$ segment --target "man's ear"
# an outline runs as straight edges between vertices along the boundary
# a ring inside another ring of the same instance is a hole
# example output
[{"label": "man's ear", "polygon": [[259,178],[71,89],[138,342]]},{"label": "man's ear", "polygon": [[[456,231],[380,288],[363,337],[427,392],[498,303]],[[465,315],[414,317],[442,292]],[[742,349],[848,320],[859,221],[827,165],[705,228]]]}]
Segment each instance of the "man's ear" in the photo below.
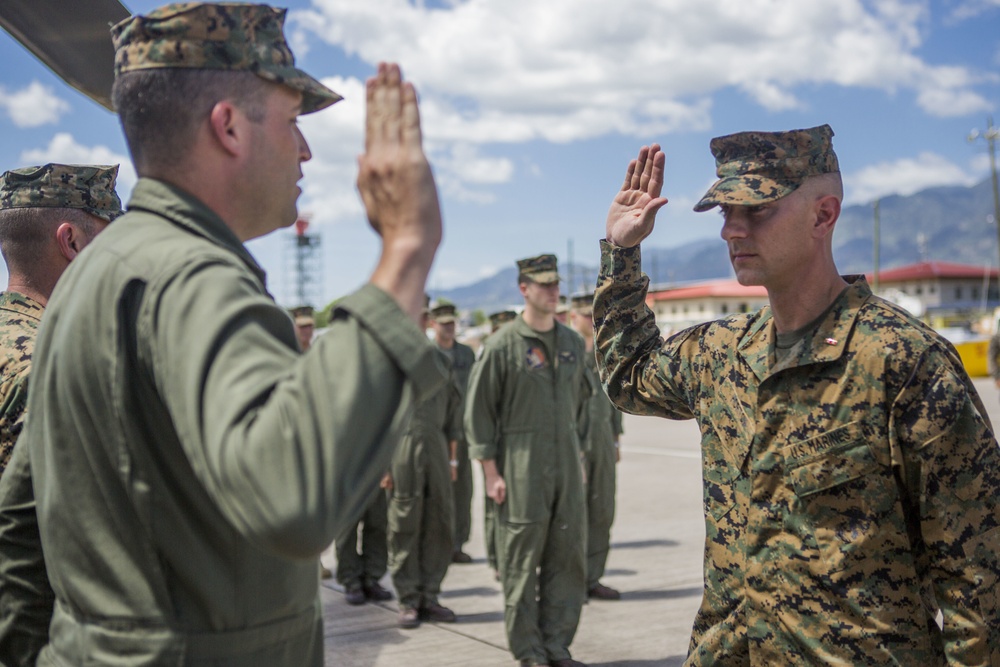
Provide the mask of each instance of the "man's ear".
[{"label": "man's ear", "polygon": [[520,294],[523,296],[521,297],[526,296],[527,289],[528,283],[524,282],[519,282],[519,286]]},{"label": "man's ear", "polygon": [[239,109],[229,100],[222,100],[214,105],[208,119],[210,133],[212,137],[224,151],[234,156],[241,155],[245,150],[246,143],[248,139],[248,130],[246,126],[249,121]]},{"label": "man's ear", "polygon": [[816,200],[815,205],[815,214],[814,229],[818,237],[832,235],[836,221],[838,220],[841,209],[841,202],[835,195],[826,195]]},{"label": "man's ear", "polygon": [[71,222],[61,222],[57,228],[55,235],[57,244],[60,252],[68,262],[73,260],[86,245],[81,232]]}]

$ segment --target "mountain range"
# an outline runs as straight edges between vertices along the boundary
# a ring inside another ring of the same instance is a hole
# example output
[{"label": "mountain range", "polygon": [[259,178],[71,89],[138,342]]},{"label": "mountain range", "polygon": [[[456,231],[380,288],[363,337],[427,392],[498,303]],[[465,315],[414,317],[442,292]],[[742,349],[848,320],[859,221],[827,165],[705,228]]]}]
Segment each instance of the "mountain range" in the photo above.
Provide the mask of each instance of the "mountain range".
[{"label": "mountain range", "polygon": [[[997,226],[993,218],[994,203],[991,182],[987,180],[972,187],[953,186],[929,188],[908,196],[889,196],[879,201],[879,269],[883,270],[923,261],[936,260],[983,266],[998,264]],[[672,247],[643,246],[643,267],[655,287],[664,287],[733,276],[725,244],[717,237],[698,240]],[[844,206],[834,234],[834,256],[839,270],[844,274],[872,272],[874,264],[874,206],[868,205]],[[481,309],[487,313],[522,303],[516,281],[516,269],[512,267],[470,284],[436,292],[433,297],[448,299],[463,309]],[[559,267],[564,279],[564,294],[592,290],[597,278],[597,267],[571,264]]]}]

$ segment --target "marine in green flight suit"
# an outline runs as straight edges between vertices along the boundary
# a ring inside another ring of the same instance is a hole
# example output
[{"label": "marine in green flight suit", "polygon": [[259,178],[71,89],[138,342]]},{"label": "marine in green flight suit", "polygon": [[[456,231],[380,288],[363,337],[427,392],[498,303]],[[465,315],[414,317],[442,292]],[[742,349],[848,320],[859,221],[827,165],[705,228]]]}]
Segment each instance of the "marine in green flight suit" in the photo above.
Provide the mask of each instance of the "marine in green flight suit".
[{"label": "marine in green flight suit", "polygon": [[0,296],[0,471],[4,475],[0,485],[0,666],[33,665],[46,642],[55,598],[46,573],[37,520],[29,461],[25,447],[14,447],[25,423],[28,386],[35,340],[45,306],[58,279],[72,260],[112,221],[123,213],[115,188],[118,166],[66,165],[52,163],[11,170],[0,176],[0,246],[8,271],[8,287]]},{"label": "marine in green flight suit", "polygon": [[496,547],[505,601],[505,624],[509,647],[516,659],[527,665],[576,665],[569,652],[586,594],[586,515],[581,458],[581,437],[586,437],[587,401],[593,389],[585,372],[583,340],[571,329],[554,321],[560,287],[555,257],[551,254],[519,261],[519,284],[526,303],[522,315],[490,336],[472,374],[466,406],[466,434],[470,443],[470,455],[483,464],[488,492],[496,503]]},{"label": "marine in green flight suit", "polygon": [[53,292],[36,344],[26,427],[18,443],[29,451],[43,550],[56,601],[48,640],[38,665],[213,665],[217,667],[319,667],[324,662],[317,556],[360,512],[389,464],[414,402],[436,390],[447,377],[437,352],[417,325],[424,285],[441,237],[440,211],[430,169],[422,152],[415,93],[392,64],[381,64],[369,83],[367,138],[357,183],[371,223],[383,240],[381,255],[369,283],[337,304],[328,332],[305,354],[299,352],[292,321],[267,293],[264,273],[243,244],[296,220],[302,162],[312,157],[295,119],[334,103],[340,97],[296,67],[282,35],[283,11],[262,5],[178,3],[115,25],[116,73],[113,96],[139,176],[126,212],[72,263]]},{"label": "marine in green flight suit", "polygon": [[[499,568],[496,554],[495,521],[496,507],[494,502],[485,491],[485,476],[484,479],[484,542],[488,565],[494,573],[494,577],[499,581]],[[517,313],[512,310],[505,310],[492,313],[488,317],[491,327],[490,334],[482,340],[483,347],[491,334],[495,333],[503,325],[517,318]],[[479,348],[481,354],[484,347]]]},{"label": "marine in green flight suit", "polygon": [[[453,547],[452,562],[460,564],[472,563],[472,558],[461,549],[468,540],[471,530],[471,507],[473,491],[472,470],[471,463],[468,453],[468,446],[463,429],[461,438],[457,440],[455,449],[450,455],[449,463],[452,468],[452,489],[454,502],[453,513]],[[435,334],[435,342],[451,361],[453,371],[463,403],[467,392],[468,381],[475,358],[475,354],[472,349],[456,340],[457,309],[452,303],[439,303],[432,307],[430,313],[430,321]]]},{"label": "marine in green flight suit", "polygon": [[[622,414],[612,403],[603,389],[598,389],[589,400],[589,422],[586,464],[588,533],[587,538],[587,593],[590,598],[605,600],[620,600],[620,591],[601,583],[610,549],[610,530],[614,519],[616,499],[616,466],[620,457],[620,437],[623,431]],[[587,373],[598,388],[600,383],[594,347],[594,335],[592,309],[593,293],[574,296],[571,300],[570,323],[585,340]]]},{"label": "marine in green flight suit", "polygon": [[[389,567],[400,605],[399,626],[405,628],[417,627],[420,621],[455,622],[454,612],[438,603],[440,587],[452,558],[453,503],[451,487],[452,482],[449,452],[462,436],[462,404],[459,390],[452,373],[448,382],[433,394],[417,404],[406,432],[392,460],[388,515]],[[443,361],[447,357],[439,350]]]}]

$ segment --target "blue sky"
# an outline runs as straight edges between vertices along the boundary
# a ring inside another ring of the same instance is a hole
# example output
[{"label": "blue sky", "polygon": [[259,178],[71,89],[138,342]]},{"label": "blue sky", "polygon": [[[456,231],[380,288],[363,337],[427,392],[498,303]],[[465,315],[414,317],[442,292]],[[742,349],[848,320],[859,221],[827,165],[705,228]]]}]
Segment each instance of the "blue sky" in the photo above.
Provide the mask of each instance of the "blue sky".
[{"label": "blue sky", "polygon": [[[712,213],[695,214],[690,209],[714,178],[714,163],[707,147],[712,137],[742,130],[779,130],[831,124],[850,203],[865,203],[889,194],[908,194],[934,185],[972,185],[989,176],[986,143],[966,141],[972,128],[985,129],[987,116],[1000,114],[1000,0],[544,0],[298,0],[290,3],[286,31],[300,66],[345,96],[345,102],[301,120],[314,157],[306,166],[300,209],[322,236],[322,304],[365,282],[379,252],[354,187],[356,157],[363,143],[363,82],[380,60],[397,60],[420,91],[426,146],[439,183],[445,219],[445,238],[429,282],[430,291],[465,284],[509,266],[518,258],[548,252],[596,266],[607,206],[620,184],[628,161],[644,143],[660,142],[668,156],[664,194],[670,199],[648,244],[667,247],[718,234],[720,219]],[[0,168],[47,162],[124,162],[119,190],[126,198],[135,180],[115,116],[68,87],[5,33],[0,33]],[[287,230],[249,244],[268,274],[272,292],[286,305],[294,301]],[[143,13],[162,3],[124,0],[130,11]]]}]

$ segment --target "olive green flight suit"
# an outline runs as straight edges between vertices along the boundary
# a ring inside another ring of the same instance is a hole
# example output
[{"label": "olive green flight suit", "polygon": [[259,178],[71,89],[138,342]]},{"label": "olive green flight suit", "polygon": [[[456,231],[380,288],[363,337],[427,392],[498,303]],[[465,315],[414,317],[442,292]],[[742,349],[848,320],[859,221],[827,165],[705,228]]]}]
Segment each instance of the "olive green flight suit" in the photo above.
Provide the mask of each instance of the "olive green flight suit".
[{"label": "olive green flight suit", "polygon": [[586,456],[586,480],[588,529],[587,536],[587,590],[596,587],[604,573],[610,546],[610,531],[614,518],[615,511],[617,444],[622,431],[622,414],[611,402],[606,393],[601,389],[595,354],[591,352],[585,356],[588,374],[597,389],[589,400],[589,415],[588,444]]},{"label": "olive green flight suit", "polygon": [[459,389],[451,378],[443,387],[416,406],[408,428],[392,460],[391,470],[393,486],[389,494],[388,531],[391,574],[401,607],[417,609],[435,603],[452,557],[452,499],[448,444],[462,437],[462,406]]},{"label": "olive green flight suit", "polygon": [[[471,530],[471,507],[473,491],[472,466],[468,452],[468,444],[464,434],[458,442],[457,451],[457,459],[458,463],[456,480],[451,484],[454,499],[453,516],[454,529],[453,534],[453,551],[460,551],[469,538]],[[456,341],[450,350],[441,349],[449,357],[463,403],[467,392],[469,378],[475,359],[475,354],[471,348]]]},{"label": "olive green flight suit", "polygon": [[568,658],[586,593],[586,509],[581,466],[581,437],[586,437],[586,404],[592,390],[585,371],[583,338],[564,325],[556,324],[556,350],[549,350],[541,338],[520,317],[488,338],[482,357],[473,368],[466,406],[466,434],[470,443],[470,455],[476,460],[493,459],[506,483],[507,495],[504,503],[496,507],[496,545],[505,599],[505,622],[509,646],[516,659],[545,664],[552,660]]},{"label": "olive green flight suit", "polygon": [[169,184],[143,177],[133,191],[128,213],[102,232],[66,270],[49,301],[36,344],[28,403],[29,420],[18,444],[29,451],[41,539],[56,601],[48,644],[40,653],[38,665],[210,665],[214,667],[319,667],[323,661],[323,636],[318,591],[318,554],[360,514],[392,457],[414,401],[433,391],[445,380],[444,367],[434,347],[388,295],[370,284],[342,300],[332,314],[330,331],[301,355],[290,318],[267,294],[262,270],[228,226],[197,199]]},{"label": "olive green flight suit", "polygon": [[[351,525],[335,542],[337,563],[336,580],[348,591],[371,586],[379,581],[387,571],[388,557],[387,513],[388,509],[386,493],[379,489],[374,492],[360,520]],[[361,552],[357,551],[360,540]]]}]

